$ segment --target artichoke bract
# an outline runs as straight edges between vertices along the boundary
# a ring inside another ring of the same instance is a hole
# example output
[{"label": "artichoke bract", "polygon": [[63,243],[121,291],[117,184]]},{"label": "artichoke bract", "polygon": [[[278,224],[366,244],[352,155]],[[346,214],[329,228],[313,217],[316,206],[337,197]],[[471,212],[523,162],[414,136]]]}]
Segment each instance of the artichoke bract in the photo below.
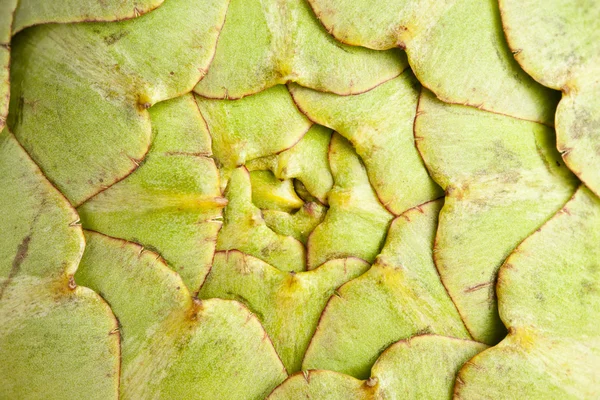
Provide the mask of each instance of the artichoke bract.
[{"label": "artichoke bract", "polygon": [[173,399],[292,400],[306,398],[329,400],[438,399],[600,399],[600,196],[600,3],[591,0],[203,0],[7,0],[0,3],[0,399]]}]

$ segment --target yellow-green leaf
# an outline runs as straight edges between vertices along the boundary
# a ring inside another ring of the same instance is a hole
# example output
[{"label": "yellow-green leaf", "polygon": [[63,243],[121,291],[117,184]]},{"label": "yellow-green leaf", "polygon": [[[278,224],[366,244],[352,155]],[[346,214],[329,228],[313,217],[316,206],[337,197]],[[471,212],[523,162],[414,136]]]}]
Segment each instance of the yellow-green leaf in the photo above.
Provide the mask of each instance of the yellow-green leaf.
[{"label": "yellow-green leaf", "polygon": [[381,52],[339,44],[327,32],[320,24],[305,0],[231,0],[226,21],[220,36],[215,58],[205,79],[196,86],[195,92],[206,97],[217,98],[238,98],[267,89],[275,85],[292,81],[313,89],[344,94],[359,93],[370,89],[381,83],[398,75],[406,66],[405,56],[397,50]]},{"label": "yellow-green leaf", "polygon": [[10,133],[5,128],[0,134],[0,216],[0,329],[0,398],[13,399],[46,398],[50,399],[71,398],[89,398],[116,399],[119,380],[119,336],[117,330],[117,322],[108,306],[97,294],[86,288],[77,286],[73,278],[84,248],[84,240],[77,214],[67,201],[47,180]]},{"label": "yellow-green leaf", "polygon": [[252,189],[252,200],[255,205],[262,209],[269,209],[289,212],[298,209],[303,206],[304,202],[297,195],[294,190],[292,180],[280,180],[275,177],[271,171],[259,170],[250,172],[250,177]]},{"label": "yellow-green leaf", "polygon": [[370,266],[365,261],[353,258],[332,260],[311,271],[299,272],[284,272],[267,264],[260,260],[236,251],[217,252],[211,271],[199,293],[200,298],[209,298],[214,297],[242,301],[256,315],[263,324],[289,373],[299,371],[306,349],[318,323],[320,315],[328,299],[339,286],[364,272]]},{"label": "yellow-green leaf", "polygon": [[152,104],[188,93],[203,75],[213,57],[220,27],[224,21],[228,0],[170,0],[154,11],[135,19],[118,22],[65,24],[49,24],[32,27],[15,36],[12,45],[10,126],[18,139],[52,182],[76,205],[126,176],[144,157],[150,145],[151,131],[148,109]]},{"label": "yellow-green leaf", "polygon": [[351,96],[343,96],[306,89],[296,85],[290,85],[292,95],[299,107],[310,119],[335,130],[351,142],[364,163],[370,182],[382,203],[392,212],[397,215],[411,208],[441,196],[444,192],[430,179],[414,144],[413,127],[419,94],[419,84],[409,70],[401,75],[365,93]]},{"label": "yellow-green leaf", "polygon": [[192,95],[188,94],[156,105],[150,109],[154,140],[151,149],[142,164],[129,176],[93,197],[78,207],[84,227],[146,246],[159,253],[181,276],[192,292],[197,291],[210,268],[216,245],[217,235],[222,224],[222,210],[226,203],[220,192],[219,173],[211,157],[210,138]]},{"label": "yellow-green leaf", "polygon": [[310,234],[324,219],[327,212],[327,208],[321,204],[316,202],[307,202],[298,210],[293,213],[288,213],[283,211],[271,210],[262,210],[263,217],[267,226],[277,233],[293,237],[305,244],[307,243]]},{"label": "yellow-green leaf", "polygon": [[363,275],[342,286],[330,300],[320,320],[319,325],[304,359],[303,369],[327,369],[341,372],[360,378],[367,378],[371,367],[382,351],[392,343],[423,332],[437,333],[466,339],[470,338],[456,309],[440,280],[433,261],[433,249],[438,213],[442,205],[442,201],[434,201],[410,210],[395,219],[389,231],[385,246],[370,270]]},{"label": "yellow-green leaf", "polygon": [[4,128],[9,108],[10,88],[10,45],[12,33],[12,28],[14,12],[18,4],[19,0],[5,0],[0,3],[0,131]]},{"label": "yellow-green leaf", "polygon": [[158,398],[239,399],[262,399],[286,377],[285,370],[260,322],[240,303],[218,299],[199,301],[192,298],[180,277],[161,261],[158,255],[137,245],[89,231],[86,235],[87,244],[77,279],[103,295],[119,320],[122,344],[120,399]]},{"label": "yellow-green leaf", "polygon": [[254,159],[247,163],[247,168],[251,171],[255,169],[270,169],[278,179],[298,179],[312,195],[323,204],[327,204],[327,195],[333,184],[333,178],[330,170],[328,156],[329,146],[332,133],[331,130],[319,125],[313,125],[300,140],[288,149],[265,157]]},{"label": "yellow-green leaf", "polygon": [[164,0],[89,0],[85,1],[75,0],[47,1],[43,0],[19,0],[14,19],[12,30],[13,34],[18,32],[27,27],[47,23],[62,23],[104,21],[113,21],[134,18],[151,11],[162,4]]},{"label": "yellow-green leaf", "polygon": [[210,131],[215,159],[221,169],[223,189],[234,168],[244,165],[251,160],[281,152],[295,145],[305,134],[312,124],[304,115],[297,110],[286,87],[282,85],[278,85],[272,88],[239,100],[226,100],[212,99],[196,96],[197,103]]},{"label": "yellow-green leaf", "polygon": [[578,185],[578,181],[564,165],[556,149],[553,129],[541,124],[517,119],[464,106],[445,104],[434,98],[431,92],[424,90],[421,96],[419,111],[415,124],[415,134],[417,145],[432,176],[447,192],[445,204],[441,212],[436,241],[435,261],[443,281],[471,333],[476,340],[490,344],[496,343],[505,335],[505,329],[498,316],[494,287],[498,268],[517,245],[546,221],[567,201]]},{"label": "yellow-green leaf", "polygon": [[592,0],[500,0],[503,22],[508,42],[519,64],[536,80],[549,87],[563,91],[563,97],[559,105],[556,116],[557,146],[566,164],[596,195],[600,195],[600,142],[599,138],[600,126],[600,37],[600,2]]},{"label": "yellow-green leaf", "polygon": [[315,228],[308,240],[308,268],[312,269],[331,259],[350,257],[358,257],[368,262],[372,262],[382,246],[389,223],[393,217],[383,206],[379,201],[370,183],[364,166],[356,153],[348,141],[336,133],[332,138],[329,151],[330,166],[335,183],[328,195],[329,209],[323,222]]},{"label": "yellow-green leaf", "polygon": [[278,234],[273,231],[266,225],[259,208],[252,203],[252,191],[249,173],[245,168],[241,167],[234,170],[229,181],[225,194],[229,203],[224,211],[224,224],[218,236],[217,250],[238,250],[260,259],[277,268],[284,271],[301,271],[306,269],[305,252],[303,244],[295,238]]},{"label": "yellow-green leaf", "polygon": [[461,366],[476,354],[485,349],[486,345],[476,342],[434,335],[421,335],[397,342],[385,350],[373,367],[369,378],[363,381],[341,373],[325,370],[309,370],[290,377],[269,395],[268,400],[291,400],[301,398],[341,400],[405,399],[409,400],[434,399],[451,399],[455,377]]},{"label": "yellow-green leaf", "polygon": [[445,102],[460,104],[466,104],[519,118],[552,124],[555,106],[558,99],[557,93],[542,87],[524,72],[514,60],[505,40],[496,0],[394,0],[383,2],[374,2],[367,0],[309,0],[316,13],[327,29],[341,42],[381,50],[396,47],[405,48],[410,65],[420,82]]},{"label": "yellow-green leaf", "polygon": [[498,345],[478,355],[461,369],[455,390],[457,399],[513,399],[516,392],[520,398],[543,399],[591,399],[600,397],[600,335],[598,328],[600,311],[600,200],[583,185],[565,206],[543,226],[517,247],[500,270],[497,287],[500,316],[509,329],[509,335]]}]

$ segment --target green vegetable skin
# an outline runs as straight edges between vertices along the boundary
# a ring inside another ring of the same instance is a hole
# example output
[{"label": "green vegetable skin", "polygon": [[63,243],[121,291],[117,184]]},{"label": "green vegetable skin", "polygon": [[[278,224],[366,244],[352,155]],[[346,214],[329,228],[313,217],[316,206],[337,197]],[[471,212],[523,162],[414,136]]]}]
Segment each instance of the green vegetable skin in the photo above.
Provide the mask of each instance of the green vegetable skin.
[{"label": "green vegetable skin", "polygon": [[99,0],[74,1],[4,0],[0,7],[0,399],[370,399],[593,399],[600,398],[600,100],[600,2],[589,0]]}]

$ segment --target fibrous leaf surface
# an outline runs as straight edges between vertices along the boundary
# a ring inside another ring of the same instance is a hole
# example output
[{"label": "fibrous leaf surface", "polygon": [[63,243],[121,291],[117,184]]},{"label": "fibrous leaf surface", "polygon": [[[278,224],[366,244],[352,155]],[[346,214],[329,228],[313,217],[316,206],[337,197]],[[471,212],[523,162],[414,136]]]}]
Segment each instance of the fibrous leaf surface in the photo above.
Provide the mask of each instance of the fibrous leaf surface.
[{"label": "fibrous leaf surface", "polygon": [[395,219],[390,228],[384,248],[368,272],[342,286],[327,304],[303,362],[303,369],[324,369],[337,371],[361,378],[367,378],[371,367],[382,351],[392,343],[412,336],[420,332],[431,332],[466,339],[470,338],[456,309],[440,280],[434,264],[432,254],[438,214],[443,202],[437,200],[410,210]]},{"label": "fibrous leaf surface", "polygon": [[301,397],[334,400],[354,399],[359,400],[392,399],[398,398],[407,399],[438,399],[451,398],[456,375],[461,366],[473,356],[484,350],[487,346],[477,342],[434,335],[422,335],[397,342],[386,349],[372,368],[370,377],[363,381],[341,373],[324,370],[311,370],[291,376],[268,397],[269,400],[278,400],[295,399]]},{"label": "fibrous leaf surface", "polygon": [[227,11],[228,0],[170,0],[156,10],[133,20],[106,23],[48,24],[27,29],[13,39],[11,77],[11,116],[9,123],[17,138],[53,183],[76,205],[127,175],[146,154],[151,140],[151,127],[147,108],[156,103],[189,92],[205,72],[214,54],[216,42]]},{"label": "fibrous leaf surface", "polygon": [[290,148],[276,154],[252,160],[246,164],[249,170],[260,169],[270,169],[278,179],[299,179],[310,194],[319,200],[322,204],[327,204],[327,194],[334,184],[329,165],[328,154],[332,131],[322,126],[314,124],[299,141]]},{"label": "fibrous leaf surface", "polygon": [[247,305],[263,324],[289,373],[300,371],[304,354],[328,299],[339,286],[364,272],[370,266],[365,261],[351,258],[328,261],[314,270],[296,273],[282,271],[269,265],[258,259],[236,251],[217,252],[211,271],[198,294],[202,298],[220,298],[238,300]]},{"label": "fibrous leaf surface", "polygon": [[436,241],[435,260],[442,279],[463,318],[468,329],[475,339],[492,345],[504,336],[505,330],[498,316],[494,288],[497,270],[512,250],[556,212],[570,197],[578,184],[576,179],[564,165],[555,147],[553,129],[541,124],[517,119],[463,106],[445,104],[439,101],[429,91],[423,90],[415,126],[417,145],[432,176],[447,192],[445,204],[441,212]]},{"label": "fibrous leaf surface", "polygon": [[558,95],[541,86],[520,69],[513,57],[505,41],[496,0],[396,0],[376,3],[366,0],[309,0],[317,16],[329,31],[342,42],[382,50],[398,46],[406,49],[409,62],[419,81],[443,100],[450,103],[465,104],[524,119],[537,121],[552,125]]},{"label": "fibrous leaf surface", "polygon": [[103,0],[81,1],[77,0],[55,1],[31,0],[4,0],[0,6],[0,65],[2,70],[0,74],[0,130],[4,126],[8,112],[10,92],[9,87],[10,44],[12,35],[29,26],[46,23],[65,23],[87,21],[113,21],[134,18],[159,6],[165,0],[139,0],[113,1],[107,2]]},{"label": "fibrous leaf surface", "polygon": [[351,96],[342,96],[310,90],[294,84],[290,85],[290,90],[299,108],[312,120],[333,129],[350,141],[365,164],[366,169],[370,182],[382,203],[394,214],[398,215],[410,208],[439,197],[444,193],[429,176],[414,144],[413,127],[419,94],[419,84],[409,70],[397,77],[365,93]]},{"label": "fibrous leaf surface", "polygon": [[303,397],[308,399],[315,398],[331,400],[365,400],[374,398],[372,394],[373,390],[363,381],[342,373],[325,370],[306,370],[298,373],[292,376],[279,386],[269,395],[268,400],[292,400]]},{"label": "fibrous leaf surface", "polygon": [[[281,152],[295,145],[305,134],[312,124],[296,107],[286,87],[282,85],[278,85],[249,97],[237,100],[228,100],[210,99],[196,95],[196,100],[212,136],[214,156],[227,178],[232,169],[243,165],[251,160]],[[223,184],[228,180],[224,179]]]},{"label": "fibrous leaf surface", "polygon": [[88,200],[78,208],[84,227],[146,246],[158,252],[181,276],[190,290],[197,291],[210,268],[219,230],[222,224],[222,209],[227,204],[220,191],[219,174],[211,155],[210,137],[192,95],[188,94],[156,105],[149,110],[151,118],[154,139],[150,150],[144,161],[131,175]]},{"label": "fibrous leaf surface", "polygon": [[338,134],[334,134],[331,140],[329,152],[330,165],[334,181],[334,185],[328,195],[329,209],[322,223],[315,228],[308,240],[307,258],[308,268],[312,269],[331,259],[350,257],[355,257],[372,262],[383,244],[388,226],[393,217],[383,206],[379,201],[370,183],[364,166],[356,153],[348,141]]},{"label": "fibrous leaf surface", "polygon": [[84,1],[76,0],[48,1],[42,0],[18,0],[18,6],[15,13],[12,30],[13,34],[18,32],[27,27],[40,24],[51,23],[66,23],[90,21],[114,21],[134,18],[151,11],[162,4],[164,0],[88,0]]},{"label": "fibrous leaf surface", "polygon": [[324,219],[327,212],[327,208],[318,202],[307,202],[298,210],[293,213],[289,213],[275,210],[262,210],[263,217],[267,226],[277,233],[293,237],[305,244],[307,243],[310,234]]},{"label": "fibrous leaf surface", "polygon": [[551,88],[562,90],[563,97],[558,107],[556,117],[557,146],[566,164],[591,190],[600,196],[600,139],[600,77],[600,4],[594,0],[528,0],[524,1],[500,0],[502,19],[509,45],[522,68],[539,82]]},{"label": "fibrous leaf surface", "polygon": [[0,233],[0,360],[0,397],[13,399],[36,398],[69,398],[116,399],[119,380],[119,336],[116,330],[117,322],[108,306],[97,294],[86,288],[76,285],[73,278],[83,251],[84,240],[77,214],[67,201],[47,180],[10,133],[5,128],[0,134]]},{"label": "fibrous leaf surface", "polygon": [[289,212],[298,209],[303,206],[304,202],[295,193],[292,180],[280,180],[275,177],[271,171],[262,170],[250,171],[250,177],[252,189],[252,200],[255,205],[262,209],[269,209]]},{"label": "fibrous leaf surface", "polygon": [[509,335],[498,345],[473,358],[460,372],[455,392],[457,399],[512,399],[517,392],[521,398],[591,399],[600,396],[600,335],[598,329],[600,311],[600,200],[583,185],[565,206],[543,226],[517,247],[500,270],[497,288],[500,316],[509,329]]},{"label": "fibrous leaf surface", "polygon": [[274,85],[293,81],[310,88],[341,94],[349,94],[362,92],[398,75],[406,66],[405,56],[399,51],[376,52],[368,49],[344,45],[336,42],[319,23],[305,0],[232,0],[227,15],[227,19],[220,37],[215,58],[205,79],[196,86],[195,93],[212,98],[238,98],[267,89]]},{"label": "fibrous leaf surface", "polygon": [[249,173],[243,166],[234,170],[230,178],[225,194],[228,204],[224,211],[224,222],[217,241],[217,250],[238,250],[260,259],[277,268],[284,271],[301,271],[306,269],[305,250],[303,244],[294,237],[277,234],[267,226],[261,214],[261,210],[252,203],[252,191]]},{"label": "fibrous leaf surface", "polygon": [[257,319],[241,303],[217,299],[201,301],[193,300],[181,278],[164,264],[157,254],[131,243],[92,232],[86,232],[87,246],[76,278],[103,295],[119,320],[122,339],[122,354],[120,398],[127,399],[153,398],[244,399],[262,399],[287,376],[283,367],[267,335]]}]

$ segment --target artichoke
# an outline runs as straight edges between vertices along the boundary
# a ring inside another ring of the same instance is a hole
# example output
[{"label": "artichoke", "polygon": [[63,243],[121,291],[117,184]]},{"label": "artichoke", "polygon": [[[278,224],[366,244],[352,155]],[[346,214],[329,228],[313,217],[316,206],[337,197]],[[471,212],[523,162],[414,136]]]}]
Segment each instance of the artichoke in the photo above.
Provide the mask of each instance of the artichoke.
[{"label": "artichoke", "polygon": [[592,0],[246,0],[4,0],[0,5],[0,378],[0,399],[383,399],[600,399],[600,116],[600,4]]}]

